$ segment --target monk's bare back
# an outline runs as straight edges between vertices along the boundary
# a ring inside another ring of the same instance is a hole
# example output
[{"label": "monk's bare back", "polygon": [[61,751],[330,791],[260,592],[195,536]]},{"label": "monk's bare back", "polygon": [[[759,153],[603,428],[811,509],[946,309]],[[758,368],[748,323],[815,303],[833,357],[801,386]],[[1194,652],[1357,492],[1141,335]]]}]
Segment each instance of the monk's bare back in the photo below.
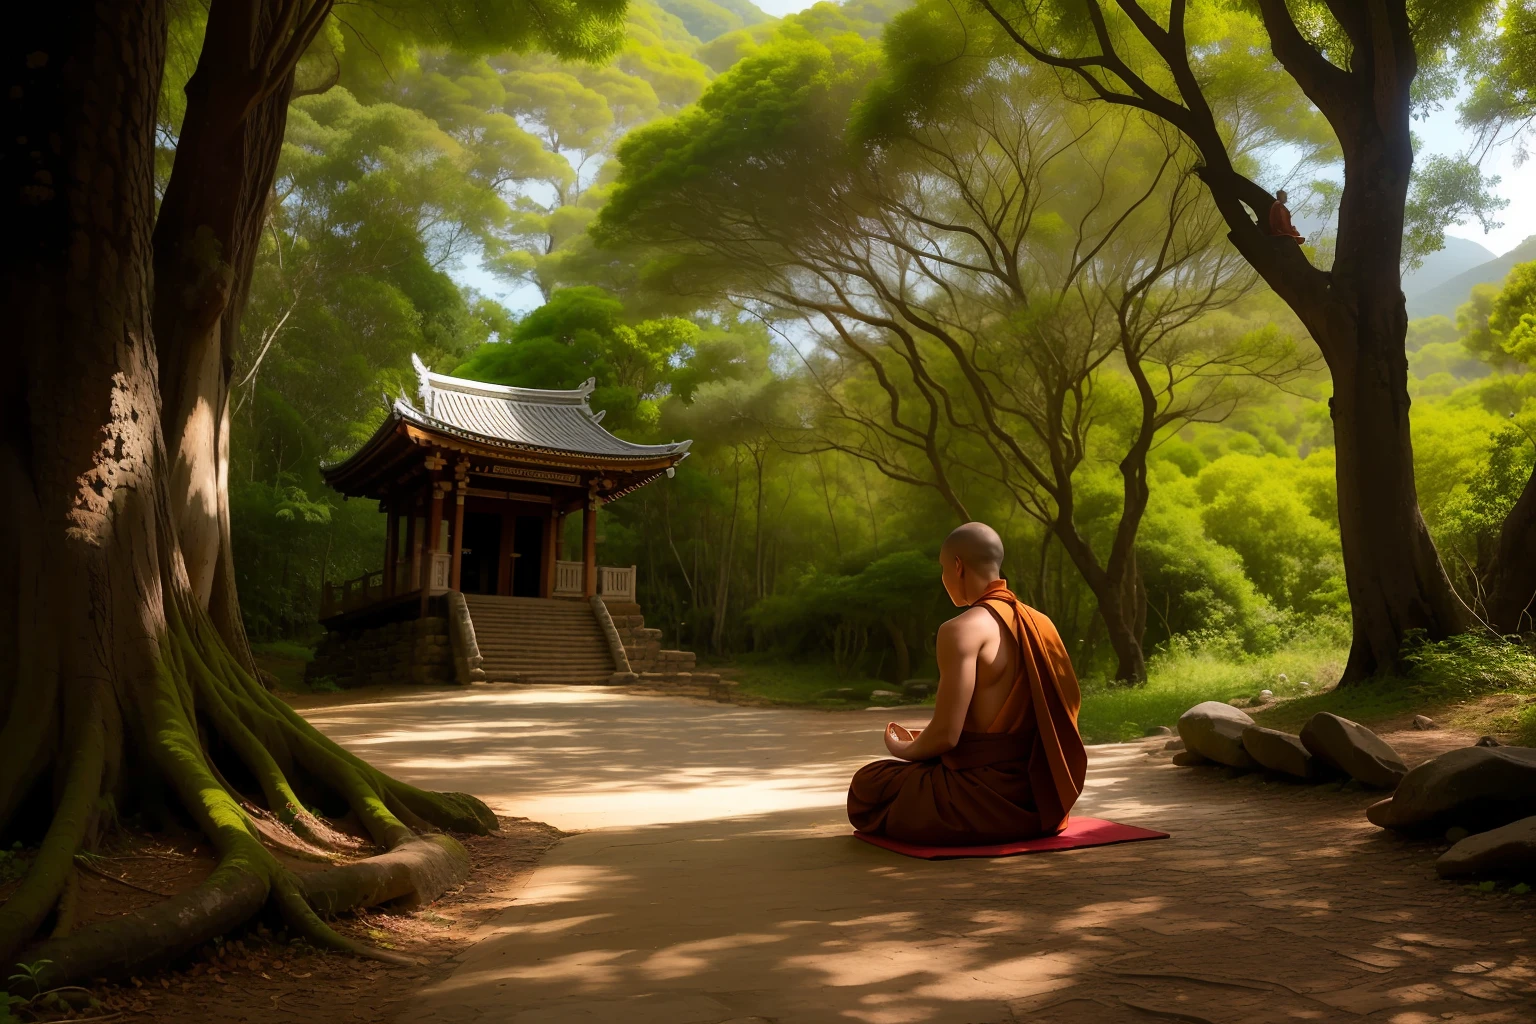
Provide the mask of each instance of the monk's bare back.
[{"label": "monk's bare back", "polygon": [[[985,606],[973,606],[947,622],[939,631],[937,650],[941,681],[956,683],[963,689],[966,674],[972,678],[972,691],[963,726],[968,731],[985,731],[991,726],[1010,694],[1019,669],[1019,651],[1017,641],[1010,630],[1004,628],[996,612]],[[947,672],[945,661],[958,662]],[[946,647],[954,647],[953,653],[946,659]]]}]

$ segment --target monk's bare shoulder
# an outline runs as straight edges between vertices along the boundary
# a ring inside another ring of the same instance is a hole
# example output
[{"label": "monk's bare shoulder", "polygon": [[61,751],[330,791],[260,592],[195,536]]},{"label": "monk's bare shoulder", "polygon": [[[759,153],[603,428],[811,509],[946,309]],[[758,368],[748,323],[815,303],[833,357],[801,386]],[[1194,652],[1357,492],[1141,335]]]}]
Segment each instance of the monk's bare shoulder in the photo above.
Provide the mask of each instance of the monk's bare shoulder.
[{"label": "monk's bare shoulder", "polygon": [[937,637],[941,643],[952,644],[964,651],[976,651],[998,635],[995,617],[983,607],[972,607],[940,625]]}]

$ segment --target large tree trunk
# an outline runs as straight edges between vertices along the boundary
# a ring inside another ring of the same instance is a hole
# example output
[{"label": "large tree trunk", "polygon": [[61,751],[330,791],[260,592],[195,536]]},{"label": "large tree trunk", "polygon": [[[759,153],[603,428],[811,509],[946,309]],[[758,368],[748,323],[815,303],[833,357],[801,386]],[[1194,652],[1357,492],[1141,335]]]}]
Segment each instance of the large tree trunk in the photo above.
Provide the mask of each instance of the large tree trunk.
[{"label": "large tree trunk", "polygon": [[[1123,557],[1111,559],[1107,567],[1101,564],[1086,541],[1070,523],[1059,521],[1052,526],[1054,534],[1094,595],[1098,614],[1116,658],[1115,680],[1120,683],[1135,685],[1146,681],[1146,661],[1142,641],[1145,633],[1146,598],[1133,548]],[[1126,523],[1122,513],[1122,531],[1129,525],[1129,536],[1134,539],[1137,527]],[[1135,509],[1132,514],[1138,524],[1142,509]]]},{"label": "large tree trunk", "polygon": [[1304,317],[1327,360],[1335,387],[1330,406],[1334,426],[1340,534],[1353,621],[1353,639],[1342,681],[1346,683],[1393,671],[1399,666],[1402,644],[1410,631],[1422,630],[1429,639],[1439,639],[1465,628],[1467,621],[1422,518],[1415,486],[1406,346],[1407,317],[1399,267],[1404,210],[1412,156],[1406,136],[1395,141],[1367,129],[1347,149],[1345,196],[1341,204],[1337,251],[1326,302],[1308,309]]},{"label": "large tree trunk", "polygon": [[1536,472],[1532,473],[1516,503],[1507,516],[1497,541],[1486,586],[1486,612],[1488,623],[1502,634],[1529,632],[1536,628],[1533,610],[1536,606]]},{"label": "large tree trunk", "polygon": [[255,672],[235,595],[227,497],[231,372],[250,281],[281,148],[293,78],[291,70],[268,83],[255,64],[276,30],[272,5],[213,4],[197,69],[186,87],[187,108],[154,234],[155,303],[154,326],[164,369],[161,380],[167,436],[173,458],[172,507],[192,589],[243,666]]},{"label": "large tree trunk", "polygon": [[[148,792],[168,793],[211,840],[220,864],[204,884],[156,909],[60,939],[42,954],[44,984],[137,973],[248,918],[270,899],[298,933],[339,948],[356,948],[317,918],[310,901],[334,908],[351,893],[387,891],[356,885],[358,875],[382,870],[369,860],[302,887],[262,840],[321,854],[334,847],[335,831],[305,808],[294,787],[348,806],[378,846],[422,868],[416,877],[448,885],[466,864],[456,843],[416,837],[428,825],[478,831],[494,827],[494,817],[473,797],[422,793],[382,775],[330,742],[255,682],[216,632],[183,557],[177,512],[184,504],[163,433],[163,364],[152,325],[153,141],[166,34],[164,0],[60,2],[27,6],[6,35],[4,64],[16,136],[36,140],[28,161],[5,160],[3,288],[18,344],[13,372],[0,378],[5,424],[0,447],[5,499],[0,527],[0,609],[0,830],[43,837],[26,875],[0,911],[0,958],[13,963],[66,891],[77,851],[92,843],[114,809],[132,810]],[[226,783],[236,760],[260,793],[238,793]]]}]

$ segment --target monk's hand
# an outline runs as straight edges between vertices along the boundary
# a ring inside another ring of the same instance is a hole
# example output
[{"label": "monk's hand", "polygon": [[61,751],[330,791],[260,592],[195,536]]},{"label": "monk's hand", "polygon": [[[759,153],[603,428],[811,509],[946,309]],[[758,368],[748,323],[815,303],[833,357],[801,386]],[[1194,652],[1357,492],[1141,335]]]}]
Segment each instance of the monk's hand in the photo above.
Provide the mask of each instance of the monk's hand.
[{"label": "monk's hand", "polygon": [[916,733],[892,721],[887,727],[884,734],[884,741],[888,751],[896,757],[905,758],[907,751],[916,737]]}]

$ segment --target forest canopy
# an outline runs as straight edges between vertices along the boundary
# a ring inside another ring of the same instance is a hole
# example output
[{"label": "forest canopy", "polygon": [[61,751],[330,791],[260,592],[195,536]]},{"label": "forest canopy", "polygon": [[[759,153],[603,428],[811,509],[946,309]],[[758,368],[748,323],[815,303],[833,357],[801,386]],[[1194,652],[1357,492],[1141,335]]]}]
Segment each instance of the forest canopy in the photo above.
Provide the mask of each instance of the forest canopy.
[{"label": "forest canopy", "polygon": [[[593,405],[619,435],[645,441],[701,439],[675,480],[614,504],[599,527],[602,561],[638,565],[646,614],[674,640],[722,656],[825,658],[873,675],[919,671],[942,607],[914,594],[891,616],[871,615],[869,600],[832,600],[906,565],[903,588],[921,586],[916,567],[960,518],[984,518],[1004,532],[1015,588],[1053,615],[1086,673],[1138,678],[1149,654],[1184,636],[1256,655],[1289,643],[1348,636],[1349,606],[1338,522],[1329,377],[1308,330],[1235,251],[1200,179],[1196,148],[1140,112],[1082,106],[978,13],[895,1],[819,6],[779,21],[718,3],[633,4],[619,57],[590,67],[545,57],[419,55],[410,72],[352,95],[343,84],[296,102],[279,177],[278,226],[261,257],[246,330],[252,368],[235,434],[241,547],[267,553],[240,561],[249,628],[267,641],[311,635],[320,580],[361,573],[375,562],[382,526],[359,505],[326,497],[315,467],[346,452],[382,415],[378,397],[410,390],[409,351],[446,372],[516,386],[572,387],[596,377]],[[1498,528],[1530,474],[1527,326],[1534,299],[1524,269],[1472,296],[1457,318],[1413,322],[1407,340],[1419,502],[1458,592],[1470,597],[1484,584]],[[1255,177],[1322,173],[1339,155],[1330,127],[1289,76],[1262,72],[1260,21],[1200,8],[1216,112],[1236,163]],[[465,265],[521,286],[531,308],[517,312],[462,284]],[[1307,250],[1325,262],[1333,244],[1325,229]],[[1336,202],[1321,178],[1305,203]]]}]

